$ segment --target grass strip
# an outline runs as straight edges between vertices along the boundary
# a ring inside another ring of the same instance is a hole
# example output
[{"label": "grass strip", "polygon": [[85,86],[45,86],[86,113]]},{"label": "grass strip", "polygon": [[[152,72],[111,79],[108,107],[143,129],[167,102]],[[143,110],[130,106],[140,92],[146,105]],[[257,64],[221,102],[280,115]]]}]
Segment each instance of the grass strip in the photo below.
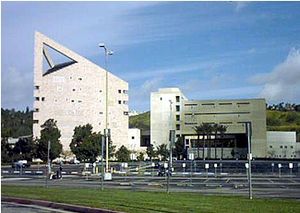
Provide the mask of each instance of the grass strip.
[{"label": "grass strip", "polygon": [[224,196],[202,195],[198,193],[184,193],[176,192],[168,194],[161,192],[142,192],[126,190],[108,189],[102,191],[98,189],[76,188],[68,188],[56,187],[46,188],[42,187],[14,186],[2,185],[1,192],[2,196],[8,196],[32,199],[46,200],[48,201],[78,205],[115,210],[133,213],[136,212],[173,212],[223,212],[221,213],[243,212],[300,212],[300,202],[295,200],[271,199],[258,199],[250,200],[244,197],[232,196]]}]

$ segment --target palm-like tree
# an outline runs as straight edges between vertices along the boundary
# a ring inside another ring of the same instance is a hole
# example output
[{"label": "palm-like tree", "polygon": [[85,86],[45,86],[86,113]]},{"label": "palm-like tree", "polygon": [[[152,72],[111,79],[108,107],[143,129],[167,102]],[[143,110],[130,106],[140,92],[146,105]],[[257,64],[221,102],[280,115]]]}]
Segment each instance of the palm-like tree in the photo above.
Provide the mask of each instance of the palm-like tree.
[{"label": "palm-like tree", "polygon": [[222,149],[221,150],[221,159],[223,159],[223,149],[224,145],[223,144],[223,140],[222,140],[226,131],[227,131],[227,126],[221,125],[219,125],[218,131],[219,131],[221,138]]},{"label": "palm-like tree", "polygon": [[[203,126],[206,137],[208,144],[208,148],[207,157],[210,158],[211,156],[211,150],[210,141],[210,137],[212,133],[213,129],[212,125],[208,123],[203,123]],[[203,160],[205,159],[204,148],[203,150]],[[205,147],[205,139],[204,142],[204,146],[202,147]]]},{"label": "palm-like tree", "polygon": [[218,124],[214,124],[212,127],[214,134],[214,147],[215,151],[214,149],[215,153],[215,159],[217,159],[217,148],[216,150],[217,144],[217,136],[219,131],[220,125]]},{"label": "palm-like tree", "polygon": [[201,124],[198,126],[193,127],[193,128],[197,135],[197,157],[199,157],[200,140],[200,135],[204,135],[204,132],[203,125]]}]

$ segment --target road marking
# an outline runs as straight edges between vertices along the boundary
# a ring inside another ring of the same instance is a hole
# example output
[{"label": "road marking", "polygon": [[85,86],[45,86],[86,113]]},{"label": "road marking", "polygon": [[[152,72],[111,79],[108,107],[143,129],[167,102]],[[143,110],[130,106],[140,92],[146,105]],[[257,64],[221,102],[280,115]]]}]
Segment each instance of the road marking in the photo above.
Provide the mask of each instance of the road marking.
[{"label": "road marking", "polygon": [[66,174],[65,170],[63,173],[62,171],[62,174]]},{"label": "road marking", "polygon": [[229,177],[226,181],[226,183],[229,183],[230,180]]},{"label": "road marking", "polygon": [[71,174],[78,174],[78,172],[71,172]]},{"label": "road marking", "polygon": [[267,179],[272,183],[273,183],[275,182],[270,179]]},{"label": "road marking", "polygon": [[25,174],[31,174],[33,172],[29,171],[25,171]]},{"label": "road marking", "polygon": [[10,172],[8,171],[2,171],[2,173],[8,174]]},{"label": "road marking", "polygon": [[3,181],[10,181],[23,180],[28,180],[32,178],[4,178],[0,180]]},{"label": "road marking", "polygon": [[36,171],[36,174],[43,174],[43,171]]},{"label": "road marking", "polygon": [[12,173],[17,174],[21,173],[19,172],[21,171],[15,171]]}]

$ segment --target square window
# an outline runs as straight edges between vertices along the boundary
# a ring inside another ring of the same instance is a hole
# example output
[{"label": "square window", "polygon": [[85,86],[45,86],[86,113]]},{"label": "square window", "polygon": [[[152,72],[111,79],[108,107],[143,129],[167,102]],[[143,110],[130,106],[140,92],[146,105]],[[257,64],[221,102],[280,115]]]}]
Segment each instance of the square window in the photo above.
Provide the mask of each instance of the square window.
[{"label": "square window", "polygon": [[73,91],[75,91],[74,87],[72,90]]},{"label": "square window", "polygon": [[176,111],[179,112],[180,110],[180,106],[178,105],[176,105]]},{"label": "square window", "polygon": [[71,100],[71,102],[74,102],[74,100]]},{"label": "square window", "polygon": [[287,148],[287,146],[284,147]]},{"label": "square window", "polygon": [[45,97],[42,97],[41,100],[44,101],[45,101]]},{"label": "square window", "polygon": [[39,97],[35,97],[35,100],[38,101],[41,99]]},{"label": "square window", "polygon": [[123,90],[123,93],[126,94],[129,92],[127,90]]},{"label": "square window", "polygon": [[35,108],[34,112],[39,112],[39,108]]},{"label": "square window", "polygon": [[34,125],[35,124],[39,123],[39,120],[33,120]]},{"label": "square window", "polygon": [[176,130],[180,130],[180,124],[176,124]]},{"label": "square window", "polygon": [[180,121],[180,115],[176,115],[176,121]]},{"label": "square window", "polygon": [[78,78],[78,80],[82,80],[82,78]]},{"label": "square window", "polygon": [[35,86],[35,89],[38,90],[39,88],[39,86]]},{"label": "square window", "polygon": [[291,149],[293,149],[293,146],[291,146]]},{"label": "square window", "polygon": [[121,90],[118,90],[118,93],[121,93]]},{"label": "square window", "polygon": [[269,147],[272,148],[272,146]]},{"label": "square window", "polygon": [[280,148],[283,148],[283,146],[280,146]]},{"label": "square window", "polygon": [[176,102],[180,102],[180,96],[176,96]]},{"label": "square window", "polygon": [[121,104],[123,102],[120,100],[118,100],[118,103]]},{"label": "square window", "polygon": [[128,115],[128,112],[126,111],[123,112],[124,115]]},{"label": "square window", "polygon": [[136,137],[133,136],[130,138],[134,139]]},{"label": "square window", "polygon": [[160,97],[160,100],[162,100],[162,97]]}]

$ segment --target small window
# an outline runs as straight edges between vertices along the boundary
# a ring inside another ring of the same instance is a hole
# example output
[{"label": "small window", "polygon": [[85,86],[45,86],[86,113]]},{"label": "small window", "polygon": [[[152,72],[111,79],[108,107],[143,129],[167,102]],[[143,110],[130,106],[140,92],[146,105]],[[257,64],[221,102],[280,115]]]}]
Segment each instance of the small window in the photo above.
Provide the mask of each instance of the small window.
[{"label": "small window", "polygon": [[118,100],[118,103],[121,104],[123,102],[120,100]]},{"label": "small window", "polygon": [[72,79],[71,75],[70,78],[71,79]]},{"label": "small window", "polygon": [[74,102],[74,100],[71,100],[71,102]]},{"label": "small window", "polygon": [[39,86],[35,86],[35,89],[38,90],[39,88]]},{"label": "small window", "polygon": [[278,156],[281,157],[281,155]]},{"label": "small window", "polygon": [[123,93],[126,94],[129,92],[127,90],[123,90]]},{"label": "small window", "polygon": [[293,146],[289,147],[292,149],[293,149]]},{"label": "small window", "polygon": [[130,138],[135,139],[135,137],[133,136]]},{"label": "small window", "polygon": [[162,97],[160,97],[160,100],[162,100]]},{"label": "small window", "polygon": [[118,90],[118,93],[121,93],[121,90]]},{"label": "small window", "polygon": [[186,139],[185,142],[186,145],[189,145],[189,139]]},{"label": "small window", "polygon": [[180,115],[176,115],[176,121],[180,121]]},{"label": "small window", "polygon": [[39,108],[35,108],[34,111],[35,112],[39,112]]},{"label": "small window", "polygon": [[79,100],[78,99],[78,103],[81,103],[83,101]]},{"label": "small window", "polygon": [[180,102],[180,96],[176,96],[176,102]]},{"label": "small window", "polygon": [[75,91],[75,88],[73,88],[72,91]]},{"label": "small window", "polygon": [[103,114],[103,112],[99,112],[99,114]]},{"label": "small window", "polygon": [[102,90],[99,90],[100,93],[102,93]]},{"label": "small window", "polygon": [[39,123],[39,120],[33,120],[34,125],[35,124]]},{"label": "small window", "polygon": [[78,80],[82,80],[82,78],[78,78]]},{"label": "small window", "polygon": [[128,102],[127,101],[123,101],[123,104],[128,104]]},{"label": "small window", "polygon": [[179,112],[180,110],[180,106],[177,105],[176,107],[176,111]]},{"label": "small window", "polygon": [[180,130],[180,124],[176,124],[176,130]]},{"label": "small window", "polygon": [[128,112],[126,111],[123,112],[124,115],[128,115]]},{"label": "small window", "polygon": [[272,148],[272,146],[270,146],[268,147]]},{"label": "small window", "polygon": [[42,97],[41,100],[44,101],[45,101],[45,97]]},{"label": "small window", "polygon": [[35,97],[35,100],[38,101],[41,99],[39,97]]},{"label": "small window", "polygon": [[176,138],[179,138],[181,136],[178,134],[176,134]]},{"label": "small window", "polygon": [[283,146],[280,146],[280,148],[283,148]]},{"label": "small window", "polygon": [[293,157],[293,155],[290,156]]},{"label": "small window", "polygon": [[287,146],[284,147],[287,148]]}]

